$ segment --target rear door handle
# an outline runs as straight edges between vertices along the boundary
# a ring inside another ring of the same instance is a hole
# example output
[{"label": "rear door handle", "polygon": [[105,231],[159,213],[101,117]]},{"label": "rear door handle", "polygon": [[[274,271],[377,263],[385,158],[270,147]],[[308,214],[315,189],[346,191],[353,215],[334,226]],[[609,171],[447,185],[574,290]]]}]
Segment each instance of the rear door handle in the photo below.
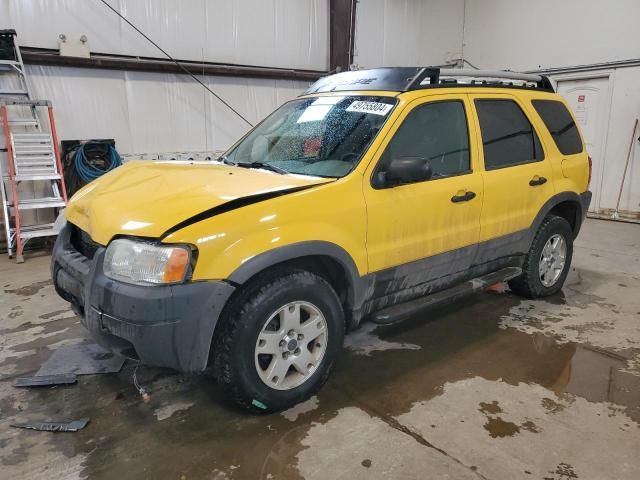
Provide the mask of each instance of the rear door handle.
[{"label": "rear door handle", "polygon": [[466,191],[463,195],[455,195],[451,198],[451,202],[456,203],[469,201],[476,197],[476,196],[475,192],[470,191]]},{"label": "rear door handle", "polygon": [[530,180],[529,185],[532,186],[537,186],[545,184],[547,181],[548,180],[544,177],[540,176],[540,177],[536,175]]}]

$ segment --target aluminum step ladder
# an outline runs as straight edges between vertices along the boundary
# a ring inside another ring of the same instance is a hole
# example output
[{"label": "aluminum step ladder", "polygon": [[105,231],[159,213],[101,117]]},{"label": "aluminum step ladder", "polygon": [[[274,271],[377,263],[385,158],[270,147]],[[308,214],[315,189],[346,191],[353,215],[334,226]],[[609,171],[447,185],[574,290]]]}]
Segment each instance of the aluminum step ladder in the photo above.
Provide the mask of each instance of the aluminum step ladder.
[{"label": "aluminum step ladder", "polygon": [[[0,79],[0,120],[4,134],[5,145],[0,151],[0,191],[3,207],[3,216],[8,254],[10,258],[15,254],[18,264],[23,262],[23,250],[26,243],[33,238],[54,236],[58,233],[54,222],[49,222],[25,224],[22,217],[26,211],[38,211],[47,209],[54,214],[66,205],[67,197],[51,102],[44,100],[34,100],[31,94],[25,69],[18,45],[15,40],[16,34],[14,30],[0,30],[0,41],[5,53],[0,60],[0,70],[3,75]],[[49,124],[49,132],[42,132],[38,110],[43,107],[47,109]],[[32,192],[38,192],[33,199],[20,193],[19,185],[32,185]],[[40,215],[36,213],[34,218],[38,219]]]}]

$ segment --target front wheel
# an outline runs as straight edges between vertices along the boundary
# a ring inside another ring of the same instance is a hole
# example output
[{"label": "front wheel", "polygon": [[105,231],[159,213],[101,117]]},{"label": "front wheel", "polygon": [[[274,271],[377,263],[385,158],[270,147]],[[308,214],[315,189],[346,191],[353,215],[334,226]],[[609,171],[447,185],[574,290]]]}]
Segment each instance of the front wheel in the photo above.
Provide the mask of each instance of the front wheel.
[{"label": "front wheel", "polygon": [[338,296],[328,282],[312,273],[303,270],[264,276],[245,287],[227,308],[215,335],[213,347],[213,373],[235,403],[256,413],[268,413],[288,408],[310,397],[322,386],[328,377],[342,345],[344,334],[344,315]]},{"label": "front wheel", "polygon": [[570,267],[573,250],[573,232],[568,222],[562,217],[551,215],[545,218],[538,230],[523,264],[523,275],[509,282],[510,288],[516,293],[531,298],[545,297],[556,293],[562,288]]}]

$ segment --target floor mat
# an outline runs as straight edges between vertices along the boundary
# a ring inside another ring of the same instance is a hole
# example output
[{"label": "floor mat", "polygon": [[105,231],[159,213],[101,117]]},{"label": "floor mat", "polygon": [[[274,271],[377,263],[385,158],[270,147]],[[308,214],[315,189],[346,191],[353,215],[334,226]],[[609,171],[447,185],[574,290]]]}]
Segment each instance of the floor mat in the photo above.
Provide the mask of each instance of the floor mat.
[{"label": "floor mat", "polygon": [[125,358],[108,351],[96,344],[80,344],[59,347],[41,367],[36,374],[36,376],[68,374],[74,374],[79,375],[90,374],[113,373],[120,371],[125,360]]},{"label": "floor mat", "polygon": [[26,377],[21,377],[17,378],[14,384],[15,387],[35,387],[59,385],[69,385],[77,383],[77,378],[75,374],[60,374],[58,375],[46,375]]}]

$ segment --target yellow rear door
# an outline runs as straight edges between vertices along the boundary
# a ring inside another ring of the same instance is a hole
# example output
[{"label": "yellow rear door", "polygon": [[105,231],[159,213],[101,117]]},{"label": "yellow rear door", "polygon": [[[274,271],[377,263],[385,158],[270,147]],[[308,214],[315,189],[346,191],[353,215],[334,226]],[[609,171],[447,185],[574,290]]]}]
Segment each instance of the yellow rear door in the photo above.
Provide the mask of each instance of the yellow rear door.
[{"label": "yellow rear door", "polygon": [[[471,261],[473,248],[478,241],[480,228],[479,224],[483,192],[481,174],[477,171],[477,146],[473,143],[475,124],[470,120],[473,115],[466,94],[444,94],[424,97],[409,104],[399,117],[365,173],[363,186],[367,210],[367,249],[370,273],[408,264],[401,276],[407,278],[412,272],[412,261],[417,270],[430,270],[433,275],[439,275],[436,271],[417,261],[445,252],[455,254],[456,262],[444,265],[444,275],[467,268]],[[433,174],[431,180],[382,188],[372,186],[372,177],[384,170],[390,161],[404,157],[421,157],[430,163]],[[470,248],[456,255],[464,246]],[[415,282],[408,280],[403,287]]]},{"label": "yellow rear door", "polygon": [[471,94],[477,128],[480,133],[478,137],[478,149],[482,160],[484,185],[484,201],[481,217],[480,242],[500,237],[526,229],[530,226],[543,205],[554,193],[553,173],[550,160],[531,121],[530,105],[513,95],[507,94]]}]

